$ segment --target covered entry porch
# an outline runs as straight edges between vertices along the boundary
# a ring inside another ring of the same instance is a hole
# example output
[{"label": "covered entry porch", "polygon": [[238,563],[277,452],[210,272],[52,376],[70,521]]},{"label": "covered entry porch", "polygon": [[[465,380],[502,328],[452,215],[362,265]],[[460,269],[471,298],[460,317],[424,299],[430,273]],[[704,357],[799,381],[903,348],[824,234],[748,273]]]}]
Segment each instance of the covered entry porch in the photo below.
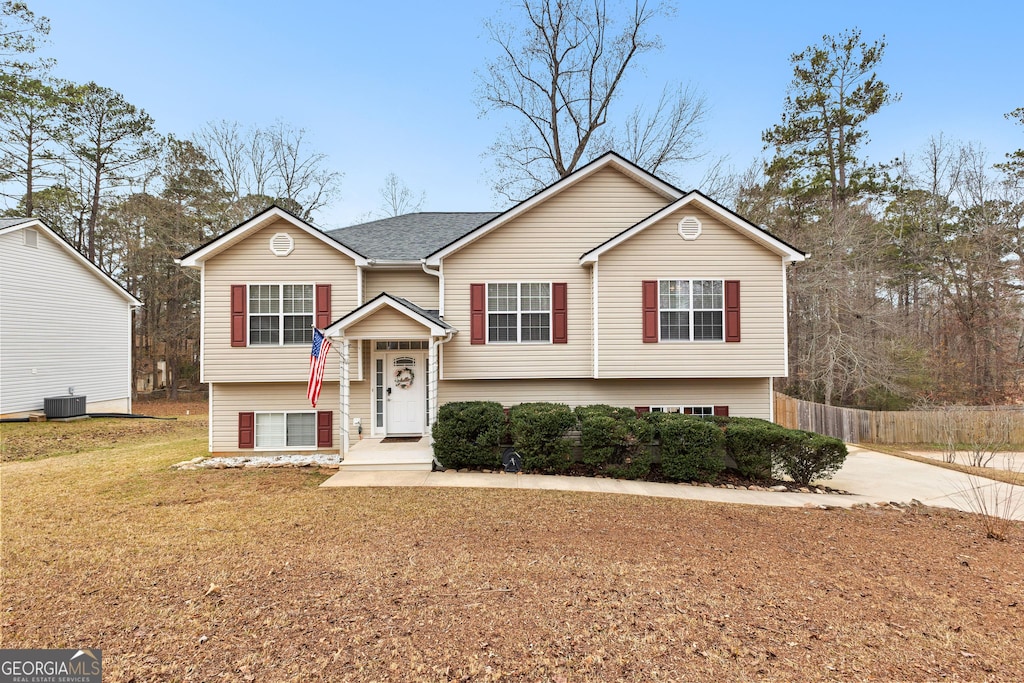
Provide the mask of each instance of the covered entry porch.
[{"label": "covered entry porch", "polygon": [[[345,464],[364,469],[385,469],[406,458],[429,470],[432,459],[429,435],[437,413],[439,348],[457,332],[433,311],[423,309],[405,299],[382,293],[329,326],[325,332],[341,355],[339,386],[340,400],[339,438]],[[408,454],[395,460],[399,452]]]}]

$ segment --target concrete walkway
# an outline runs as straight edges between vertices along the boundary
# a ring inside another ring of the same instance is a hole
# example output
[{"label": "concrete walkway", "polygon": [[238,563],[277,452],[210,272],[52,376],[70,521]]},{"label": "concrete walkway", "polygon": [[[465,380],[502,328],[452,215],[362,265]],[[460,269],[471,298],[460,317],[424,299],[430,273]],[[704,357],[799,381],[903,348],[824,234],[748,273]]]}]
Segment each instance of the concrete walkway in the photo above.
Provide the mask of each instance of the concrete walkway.
[{"label": "concrete walkway", "polygon": [[[350,472],[340,471],[323,483],[322,487],[431,487],[506,488],[610,493],[757,505],[800,507],[810,504],[844,507],[867,503],[910,503],[913,499],[929,505],[972,511],[968,495],[961,493],[971,490],[971,478],[966,475],[934,466],[851,446],[843,469],[831,480],[825,482],[829,487],[850,491],[853,495],[824,494],[736,490],[676,484],[657,483],[583,477],[443,472]],[[1012,486],[984,479],[976,479],[992,508],[994,495],[1004,499],[1009,494],[1018,505],[1007,515],[1015,519],[1024,519],[1024,487]]]}]

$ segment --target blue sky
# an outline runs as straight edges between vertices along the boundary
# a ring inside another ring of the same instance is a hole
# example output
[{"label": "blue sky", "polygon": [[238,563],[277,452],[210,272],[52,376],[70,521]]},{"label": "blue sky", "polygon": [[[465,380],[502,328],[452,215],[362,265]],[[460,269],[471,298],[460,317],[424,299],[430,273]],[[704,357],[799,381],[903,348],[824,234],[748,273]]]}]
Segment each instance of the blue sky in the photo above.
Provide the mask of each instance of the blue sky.
[{"label": "blue sky", "polygon": [[[494,50],[484,37],[483,22],[500,8],[500,2],[264,2],[73,0],[29,0],[30,9],[52,20],[50,43],[41,53],[57,58],[56,76],[82,82],[92,80],[118,91],[153,116],[160,132],[186,137],[208,121],[223,119],[264,126],[279,118],[306,129],[312,146],[328,155],[332,167],[345,173],[341,199],[318,215],[317,223],[327,228],[348,225],[378,207],[380,186],[388,172],[394,172],[413,190],[426,192],[425,210],[447,211],[503,209],[487,184],[488,161],[481,156],[503,125],[500,117],[479,118],[474,100],[475,74]],[[872,118],[866,156],[878,162],[917,152],[934,134],[983,144],[994,162],[1024,144],[1024,129],[1003,118],[1004,113],[1024,105],[1024,59],[1020,47],[1024,5],[1017,2],[926,2],[891,0],[887,2],[755,2],[679,3],[678,13],[658,26],[665,46],[660,53],[646,55],[623,95],[655,99],[666,81],[688,82],[705,93],[711,109],[704,145],[711,157],[725,156],[738,171],[761,154],[761,132],[778,121],[792,72],[788,55],[846,28],[859,27],[868,41],[885,35],[889,46],[879,74],[903,99]],[[703,166],[683,170],[685,188],[699,181]]]}]

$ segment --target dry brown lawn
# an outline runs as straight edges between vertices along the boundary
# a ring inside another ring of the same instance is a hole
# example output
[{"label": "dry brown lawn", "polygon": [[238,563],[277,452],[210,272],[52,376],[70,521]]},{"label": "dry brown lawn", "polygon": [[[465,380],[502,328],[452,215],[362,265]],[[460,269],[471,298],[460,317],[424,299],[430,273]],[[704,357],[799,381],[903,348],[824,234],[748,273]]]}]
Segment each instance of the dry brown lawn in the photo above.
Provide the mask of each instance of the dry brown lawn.
[{"label": "dry brown lawn", "polygon": [[[319,489],[326,472],[286,470],[170,471],[169,464],[205,453],[204,415],[174,423],[191,434],[140,433],[109,447],[0,466],[2,529],[2,647],[102,647],[106,681],[513,680],[531,681],[952,680],[1024,680],[1024,526],[1016,524],[1009,542],[988,541],[970,515],[926,509],[914,512],[775,509],[620,496],[519,490]],[[12,449],[28,436],[3,428]]]}]

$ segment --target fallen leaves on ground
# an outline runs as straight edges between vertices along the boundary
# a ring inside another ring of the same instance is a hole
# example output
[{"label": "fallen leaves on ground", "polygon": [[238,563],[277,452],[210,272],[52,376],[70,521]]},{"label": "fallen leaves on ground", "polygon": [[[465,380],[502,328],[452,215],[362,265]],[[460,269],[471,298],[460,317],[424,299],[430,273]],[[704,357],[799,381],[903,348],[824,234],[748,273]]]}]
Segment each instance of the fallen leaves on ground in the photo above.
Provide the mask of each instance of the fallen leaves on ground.
[{"label": "fallen leaves on ground", "polygon": [[1024,526],[1016,524],[1009,542],[986,540],[971,515],[926,508],[913,511],[782,509],[551,491],[432,489],[319,489],[327,473],[278,469],[175,472],[168,465],[205,451],[205,432],[199,431],[169,446],[160,434],[102,450],[2,465],[2,631],[4,647],[100,647],[103,651],[105,680],[573,681],[596,680],[1024,680],[1024,615],[1018,605],[1024,589]]}]

